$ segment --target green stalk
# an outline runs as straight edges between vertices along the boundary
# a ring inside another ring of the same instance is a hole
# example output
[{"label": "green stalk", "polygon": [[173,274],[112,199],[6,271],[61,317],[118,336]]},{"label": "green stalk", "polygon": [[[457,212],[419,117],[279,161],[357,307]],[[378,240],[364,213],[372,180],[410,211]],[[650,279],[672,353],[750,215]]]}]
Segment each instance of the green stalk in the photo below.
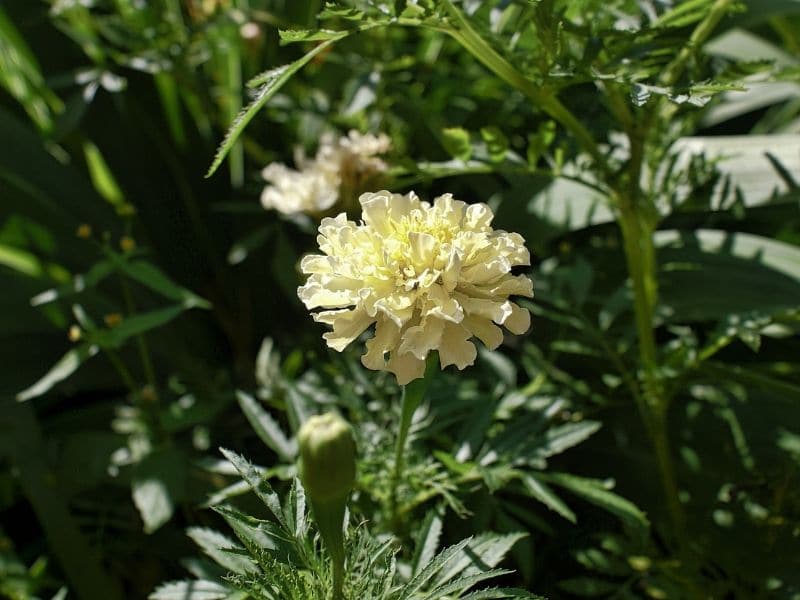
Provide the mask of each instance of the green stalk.
[{"label": "green stalk", "polygon": [[345,558],[343,528],[347,496],[338,501],[324,502],[316,502],[310,497],[310,505],[324,543],[331,558],[333,578],[333,600],[343,600],[344,570]]},{"label": "green stalk", "polygon": [[558,99],[551,89],[539,86],[520,72],[496,51],[477,33],[464,16],[451,2],[447,1],[445,6],[453,21],[452,25],[446,22],[433,26],[427,22],[414,19],[399,20],[399,24],[419,26],[443,32],[451,36],[479,61],[504,81],[524,94],[541,110],[560,124],[574,136],[583,150],[590,154],[602,172],[606,174],[611,173],[607,162],[590,132],[583,125]]},{"label": "green stalk", "polygon": [[643,373],[643,393],[635,396],[639,410],[654,448],[661,481],[676,539],[683,545],[685,541],[685,519],[679,497],[678,487],[673,466],[667,428],[667,417],[668,401],[659,376],[653,320],[657,299],[657,285],[655,247],[653,241],[654,226],[643,217],[640,207],[629,196],[620,202],[620,224],[622,231],[627,265],[633,288],[635,318]]},{"label": "green stalk", "polygon": [[415,380],[402,387],[402,401],[401,416],[395,450],[395,459],[390,481],[389,512],[393,530],[397,532],[400,526],[397,495],[399,484],[402,479],[405,465],[405,451],[408,434],[414,413],[421,403],[423,399],[428,386],[436,370],[438,359],[432,352],[428,357],[425,374],[423,378]]}]

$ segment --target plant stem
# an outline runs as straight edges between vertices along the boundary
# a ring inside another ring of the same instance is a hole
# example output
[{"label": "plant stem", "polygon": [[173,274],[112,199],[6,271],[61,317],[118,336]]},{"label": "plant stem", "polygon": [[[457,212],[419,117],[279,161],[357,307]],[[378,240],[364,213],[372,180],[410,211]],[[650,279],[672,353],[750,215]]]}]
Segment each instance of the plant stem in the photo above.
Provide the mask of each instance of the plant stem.
[{"label": "plant stem", "polygon": [[345,558],[343,528],[347,497],[337,500],[321,503],[310,499],[311,507],[321,535],[331,559],[333,578],[333,600],[343,600],[344,568]]},{"label": "plant stem", "polygon": [[431,379],[435,373],[438,357],[431,353],[428,358],[424,377],[413,381],[402,388],[402,401],[401,416],[395,450],[395,459],[390,481],[389,510],[392,529],[397,532],[399,528],[398,493],[399,484],[402,479],[405,463],[405,451],[408,434],[414,413],[421,403]]},{"label": "plant stem", "polygon": [[632,195],[624,195],[620,202],[620,224],[622,231],[627,265],[633,288],[635,318],[643,373],[643,393],[635,396],[639,410],[654,448],[661,481],[676,538],[682,546],[685,542],[685,519],[679,497],[678,488],[671,457],[667,426],[668,401],[659,377],[653,320],[657,298],[656,264],[653,237],[654,226],[643,214],[642,207],[638,206]]}]

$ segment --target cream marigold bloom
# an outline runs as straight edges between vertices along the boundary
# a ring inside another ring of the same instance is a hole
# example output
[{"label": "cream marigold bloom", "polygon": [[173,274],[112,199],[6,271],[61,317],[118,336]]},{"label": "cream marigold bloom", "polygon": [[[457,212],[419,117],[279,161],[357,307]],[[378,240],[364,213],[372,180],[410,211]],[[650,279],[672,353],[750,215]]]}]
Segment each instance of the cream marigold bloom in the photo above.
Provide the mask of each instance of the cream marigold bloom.
[{"label": "cream marigold bloom", "polygon": [[477,352],[470,338],[477,337],[491,350],[499,346],[504,336],[499,325],[518,335],[526,332],[530,325],[530,312],[509,300],[512,295],[533,297],[532,282],[526,275],[511,275],[512,267],[531,264],[522,236],[491,228],[493,213],[485,203],[468,205],[447,194],[436,198],[432,205],[419,199],[413,192],[403,195],[383,191],[361,195],[362,223],[349,221],[344,213],[321,221],[317,240],[323,254],[305,256],[300,269],[309,276],[306,284],[298,288],[298,295],[308,309],[324,309],[313,314],[314,320],[333,326],[324,336],[329,346],[340,352],[375,322],[375,335],[367,341],[362,363],[370,369],[392,371],[401,385],[424,375],[426,357],[431,350],[438,350],[441,368],[454,363],[460,370],[474,363]]},{"label": "cream marigold bloom", "polygon": [[344,193],[352,193],[356,190],[363,190],[363,186],[376,176],[386,171],[387,165],[376,155],[385,154],[392,147],[388,136],[382,134],[377,136],[370,134],[363,135],[353,129],[346,137],[335,139],[329,135],[323,136],[315,158],[309,161],[301,152],[294,158],[298,171],[280,163],[271,163],[262,172],[262,177],[270,183],[262,192],[261,201],[264,208],[277,210],[285,214],[305,213],[313,215],[322,214],[334,206]]}]

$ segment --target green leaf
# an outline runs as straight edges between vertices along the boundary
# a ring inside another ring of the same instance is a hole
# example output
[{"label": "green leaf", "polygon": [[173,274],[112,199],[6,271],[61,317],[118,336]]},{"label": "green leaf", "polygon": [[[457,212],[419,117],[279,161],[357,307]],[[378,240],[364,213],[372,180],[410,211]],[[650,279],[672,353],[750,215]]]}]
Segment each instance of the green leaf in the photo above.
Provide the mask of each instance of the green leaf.
[{"label": "green leaf", "polygon": [[336,40],[341,39],[343,31],[325,30],[280,30],[279,34],[282,45],[300,42],[319,41]]},{"label": "green leaf", "polygon": [[233,465],[245,481],[249,484],[251,488],[283,526],[288,530],[281,507],[279,498],[270,485],[262,476],[261,472],[253,465],[243,457],[227,449],[220,448],[221,452]]},{"label": "green leaf", "polygon": [[192,527],[187,530],[188,536],[211,558],[218,564],[233,573],[244,574],[257,571],[257,568],[249,558],[230,552],[231,549],[238,549],[242,548],[224,535],[211,529],[199,527]]},{"label": "green leaf", "polygon": [[547,429],[545,434],[546,442],[540,448],[542,453],[547,457],[559,454],[570,448],[575,446],[587,439],[599,430],[602,425],[600,422],[587,420],[576,423],[569,423],[559,426],[552,427]]},{"label": "green leaf", "polygon": [[186,310],[185,306],[177,305],[127,317],[120,323],[107,330],[92,332],[92,341],[96,342],[100,347],[117,349],[123,346],[130,338],[160,327],[170,322]]},{"label": "green leaf", "polygon": [[168,449],[149,454],[135,466],[132,481],[132,492],[133,500],[144,523],[144,533],[153,533],[170,519],[178,502],[184,498],[187,465],[183,454],[176,450]]},{"label": "green leaf", "polygon": [[436,585],[441,585],[452,580],[456,577],[465,577],[474,575],[486,570],[491,569],[501,562],[514,544],[528,534],[522,533],[499,534],[493,533],[483,533],[470,539],[468,544],[456,555],[455,560],[451,560],[444,566],[436,577]]},{"label": "green leaf", "polygon": [[471,158],[473,150],[470,140],[469,132],[460,127],[453,127],[451,128],[446,128],[442,130],[442,143],[446,151],[453,157],[463,161],[467,161]]},{"label": "green leaf", "polygon": [[645,514],[631,502],[608,490],[606,482],[562,473],[549,473],[540,475],[541,478],[566,489],[585,500],[610,512],[628,524],[638,528],[649,528],[649,522]]},{"label": "green leaf", "polygon": [[572,523],[576,523],[577,519],[574,513],[555,493],[548,485],[531,475],[526,474],[521,479],[527,493],[531,496]]},{"label": "green leaf", "polygon": [[236,396],[242,410],[256,433],[266,445],[272,449],[285,462],[293,462],[297,455],[297,444],[295,440],[287,438],[276,421],[269,415],[253,397],[241,391],[237,391]]},{"label": "green leaf", "polygon": [[213,581],[203,580],[170,582],[160,585],[154,592],[149,595],[149,600],[222,600],[228,597],[233,590],[225,585]]},{"label": "green leaf", "polygon": [[108,251],[109,258],[116,268],[131,278],[154,291],[172,300],[180,301],[185,308],[201,308],[208,309],[212,307],[210,303],[192,292],[178,285],[160,269],[151,263],[141,259],[129,259],[121,255]]},{"label": "green leaf", "polygon": [[242,110],[231,125],[223,141],[219,147],[205,177],[210,177],[218,168],[249,123],[270,98],[297,72],[315,57],[337,41],[346,37],[352,32],[340,32],[338,36],[324,41],[300,58],[292,63],[271,70],[258,76],[249,82],[247,86],[259,86],[251,103]]},{"label": "green leaf", "polygon": [[447,548],[440,553],[423,568],[423,570],[413,577],[404,589],[398,600],[408,600],[437,574],[442,569],[454,560],[456,560],[465,547],[470,543],[471,538],[467,538],[454,545]]},{"label": "green leaf", "polygon": [[442,520],[436,510],[430,510],[427,515],[417,538],[414,556],[411,563],[411,574],[415,575],[428,565],[433,558],[435,556],[442,530]]},{"label": "green leaf", "polygon": [[659,287],[662,314],[671,322],[683,322],[715,319],[720,320],[731,314],[749,314],[755,309],[763,315],[777,314],[800,306],[800,248],[785,243],[746,233],[731,233],[707,229],[684,233],[673,231],[659,231],[655,237],[661,269]]},{"label": "green leaf", "polygon": [[441,585],[436,587],[421,599],[424,600],[437,600],[448,597],[454,592],[464,592],[478,583],[490,579],[511,573],[512,571],[501,569],[494,569],[460,577],[445,585]]},{"label": "green leaf", "polygon": [[545,600],[544,598],[523,590],[511,588],[492,588],[494,589],[480,590],[463,596],[461,600],[479,600],[502,599],[508,599],[519,598],[529,600]]},{"label": "green leaf", "polygon": [[273,523],[255,518],[240,512],[230,506],[214,506],[213,510],[223,517],[239,539],[254,556],[261,550],[276,550],[281,542],[281,533]]},{"label": "green leaf", "polygon": [[25,401],[42,395],[49,391],[53,386],[67,378],[75,372],[83,362],[95,355],[98,351],[98,347],[94,345],[84,344],[69,351],[39,380],[34,384],[16,395],[17,401]]}]

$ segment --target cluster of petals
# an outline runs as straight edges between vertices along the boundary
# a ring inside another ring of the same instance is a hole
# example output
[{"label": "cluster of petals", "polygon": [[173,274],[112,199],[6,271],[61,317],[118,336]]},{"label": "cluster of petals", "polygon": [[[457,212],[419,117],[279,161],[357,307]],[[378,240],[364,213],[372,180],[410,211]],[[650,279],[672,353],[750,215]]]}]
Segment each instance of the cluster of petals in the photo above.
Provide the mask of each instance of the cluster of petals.
[{"label": "cluster of petals", "polygon": [[491,228],[493,213],[485,203],[467,204],[447,194],[436,198],[432,205],[419,199],[413,192],[403,195],[383,191],[361,195],[362,223],[350,222],[344,213],[321,221],[317,240],[322,254],[305,256],[300,266],[309,279],[297,291],[308,310],[321,309],[313,314],[315,320],[333,327],[323,335],[329,347],[341,351],[375,323],[374,335],[367,341],[362,363],[370,369],[392,371],[401,385],[424,375],[426,356],[437,349],[442,369],[453,363],[459,370],[474,363],[477,352],[472,337],[494,350],[504,340],[501,325],[513,334],[524,334],[530,326],[530,313],[508,298],[512,296],[533,297],[532,282],[528,276],[511,274],[512,268],[531,264],[522,236]]},{"label": "cluster of petals", "polygon": [[321,215],[336,204],[343,188],[356,189],[359,183],[387,170],[387,165],[377,156],[387,153],[391,146],[390,140],[385,134],[375,135],[369,134],[363,135],[352,129],[346,137],[336,138],[330,135],[322,136],[316,156],[310,160],[301,152],[296,152],[295,163],[298,169],[293,169],[281,163],[272,163],[263,169],[262,176],[268,183],[261,195],[261,202],[265,209],[274,209],[285,214],[305,213],[311,215]]}]

